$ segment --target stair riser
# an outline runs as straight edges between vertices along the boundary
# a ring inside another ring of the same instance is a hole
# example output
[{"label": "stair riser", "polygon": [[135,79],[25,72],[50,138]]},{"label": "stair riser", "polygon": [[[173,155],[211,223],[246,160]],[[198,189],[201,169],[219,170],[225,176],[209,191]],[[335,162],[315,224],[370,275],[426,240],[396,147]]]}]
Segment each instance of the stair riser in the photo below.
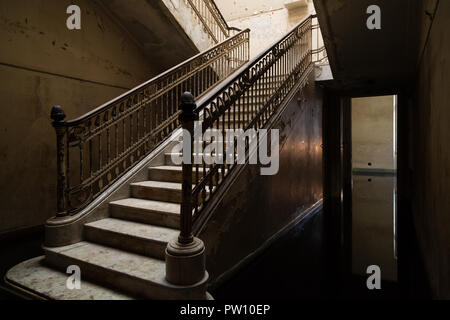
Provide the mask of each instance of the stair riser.
[{"label": "stair riser", "polygon": [[149,168],[149,175],[148,173],[149,180],[161,181],[168,182],[172,182],[181,183],[182,181],[182,171],[168,170],[161,170]]},{"label": "stair riser", "polygon": [[[182,190],[176,190],[159,188],[131,185],[131,191],[132,197],[137,198],[151,200],[162,201],[176,203],[181,203],[182,194]],[[199,203],[203,202],[202,201],[200,195],[199,197]]]},{"label": "stair riser", "polygon": [[[176,164],[172,161],[172,157],[170,153],[166,153],[165,156],[165,165],[172,166],[176,166],[179,164]],[[211,165],[207,165],[208,168]]]},{"label": "stair riser", "polygon": [[[243,125],[248,123],[254,119],[258,113],[254,112],[256,113],[250,115],[250,118],[246,115],[244,118],[241,114],[241,118],[233,120],[232,118],[229,120],[227,115],[224,122],[222,118],[218,119],[219,123],[219,129],[223,128],[233,130],[234,128],[238,129],[243,128]],[[217,129],[217,120],[213,123],[213,128],[210,129]],[[222,130],[220,130],[219,133],[222,133]],[[225,136],[227,133],[227,131],[225,131]],[[211,132],[214,133],[216,132]]]},{"label": "stair riser", "polygon": [[109,209],[112,217],[142,223],[155,225],[172,228],[178,229],[180,224],[179,215],[171,213],[153,211],[132,207],[121,206],[110,204]]},{"label": "stair riser", "polygon": [[96,265],[51,251],[46,251],[46,255],[45,262],[49,265],[62,271],[66,272],[68,266],[73,265],[80,267],[82,280],[84,276],[88,280],[94,281],[102,285],[120,290],[147,299],[160,299],[164,300],[179,299],[205,299],[206,286],[206,282],[202,285],[194,287],[182,288],[178,287],[162,286],[153,282],[148,280],[138,279],[133,276]]},{"label": "stair riser", "polygon": [[[150,167],[149,172],[149,179],[152,180],[168,182],[182,183],[182,172],[180,171],[166,170],[152,170]],[[196,173],[197,172],[193,171],[192,178],[193,182],[195,182],[196,178]],[[203,178],[203,173],[199,170],[198,176],[199,180]],[[213,179],[213,183],[216,184],[216,179]]]},{"label": "stair riser", "polygon": [[[224,151],[226,151],[228,147],[233,147],[233,146],[237,148],[239,144],[239,143],[236,138],[235,141],[231,143],[231,142],[226,141],[224,142],[219,140],[216,144],[215,146],[211,146],[210,148],[216,147],[217,149],[222,146]],[[197,147],[199,150],[201,154],[203,152],[201,151],[213,142],[207,141],[203,142],[194,142],[193,145],[193,152],[197,151]]]},{"label": "stair riser", "polygon": [[[165,165],[170,166],[176,166],[179,164],[176,164],[172,161],[172,157],[170,153],[166,154],[165,155]],[[237,151],[235,155],[235,156],[237,160],[238,155]],[[211,167],[211,165],[207,164],[206,163],[206,167]],[[204,164],[199,164],[200,167],[204,166],[202,165]],[[199,172],[199,176],[201,177],[201,172]],[[201,158],[203,155],[204,154],[200,154]],[[193,166],[195,167],[195,163]],[[192,176],[195,177],[195,176],[196,175]],[[164,180],[159,180],[162,181]]]},{"label": "stair riser", "polygon": [[176,203],[181,203],[181,190],[165,189],[161,188],[147,187],[141,186],[131,185],[131,193],[132,197],[142,199],[161,201]]},{"label": "stair riser", "polygon": [[158,242],[131,236],[106,230],[85,226],[84,232],[86,240],[92,242],[135,253],[156,258],[161,260],[165,260],[165,251],[167,244],[166,242]]}]

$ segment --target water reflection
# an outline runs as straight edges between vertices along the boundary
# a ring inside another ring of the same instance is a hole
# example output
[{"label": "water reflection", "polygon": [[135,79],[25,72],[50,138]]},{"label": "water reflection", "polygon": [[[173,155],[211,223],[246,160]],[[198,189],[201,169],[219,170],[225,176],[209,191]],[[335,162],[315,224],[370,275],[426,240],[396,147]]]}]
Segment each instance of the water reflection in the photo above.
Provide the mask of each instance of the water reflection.
[{"label": "water reflection", "polygon": [[396,175],[390,174],[368,175],[371,173],[357,173],[353,172],[353,179],[352,204],[352,273],[356,275],[367,276],[366,269],[369,265],[378,265],[381,270],[381,276],[382,280],[393,281],[397,281],[397,256],[396,225],[396,197],[395,193],[396,187]]}]

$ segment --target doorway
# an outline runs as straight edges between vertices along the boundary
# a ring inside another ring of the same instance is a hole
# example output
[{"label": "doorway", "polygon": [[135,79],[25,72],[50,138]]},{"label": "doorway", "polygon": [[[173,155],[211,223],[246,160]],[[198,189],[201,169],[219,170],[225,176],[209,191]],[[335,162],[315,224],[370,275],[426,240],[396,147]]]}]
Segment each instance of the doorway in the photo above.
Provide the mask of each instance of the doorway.
[{"label": "doorway", "polygon": [[379,267],[382,282],[396,283],[398,278],[397,249],[397,205],[396,201],[397,175],[397,127],[396,123],[397,107],[397,96],[393,95],[351,98],[351,174],[352,178],[351,201],[352,208],[351,221],[351,271],[354,276],[367,278],[367,268],[374,265]]}]

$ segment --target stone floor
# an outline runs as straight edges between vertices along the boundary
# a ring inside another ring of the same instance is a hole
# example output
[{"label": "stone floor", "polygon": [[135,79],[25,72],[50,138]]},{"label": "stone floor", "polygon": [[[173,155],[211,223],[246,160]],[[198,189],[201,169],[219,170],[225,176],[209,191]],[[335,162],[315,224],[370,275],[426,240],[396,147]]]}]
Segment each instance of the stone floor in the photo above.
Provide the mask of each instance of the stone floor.
[{"label": "stone floor", "polygon": [[13,239],[2,244],[2,248],[0,251],[0,300],[11,299],[19,299],[5,288],[4,280],[4,276],[9,269],[18,264],[26,260],[43,255],[43,251],[41,247],[44,239],[42,230],[17,240]]}]

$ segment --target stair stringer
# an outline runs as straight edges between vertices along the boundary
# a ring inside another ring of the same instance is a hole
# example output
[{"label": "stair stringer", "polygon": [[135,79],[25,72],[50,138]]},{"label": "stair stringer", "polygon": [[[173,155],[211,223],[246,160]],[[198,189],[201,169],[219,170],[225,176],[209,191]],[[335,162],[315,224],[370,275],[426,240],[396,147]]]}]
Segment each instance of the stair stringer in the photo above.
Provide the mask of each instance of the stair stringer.
[{"label": "stair stringer", "polygon": [[[211,216],[219,205],[220,205],[227,193],[244,169],[249,165],[248,160],[249,156],[247,156],[246,163],[242,165],[237,165],[235,169],[231,172],[215,194],[202,210],[198,218],[194,223],[193,230],[194,235],[198,237],[206,225]],[[309,84],[311,74],[313,74],[314,65],[311,64],[285,98],[276,112],[269,120],[264,129],[270,130],[280,119],[290,102],[302,87]],[[257,152],[257,149],[252,151]]]},{"label": "stair stringer", "polygon": [[[240,202],[258,202],[258,196],[247,198],[247,192],[251,185],[259,184],[252,181],[259,178],[260,165],[251,165],[247,164],[239,165],[230,172],[226,179],[205,207],[195,222],[193,227],[195,236],[202,239],[205,243],[207,268],[210,275],[209,290],[217,288],[221,279],[229,277],[228,269],[234,273],[248,262],[253,252],[264,246],[264,241],[254,236],[254,232],[246,229],[253,226],[243,217],[250,212],[240,212],[244,208]],[[284,148],[292,148],[292,143],[285,145],[287,139],[296,134],[293,130],[295,122],[313,109],[312,104],[319,107],[315,114],[315,119],[321,119],[320,113],[321,105],[320,89],[316,91],[313,66],[311,65],[302,77],[284,100],[279,108],[265,127],[267,129],[276,128],[280,130],[280,155],[284,152]],[[307,199],[299,198],[294,207],[290,207],[283,217],[267,221],[267,216],[257,223],[253,220],[258,230],[265,229],[264,236],[265,240],[278,233],[287,226],[299,221],[322,206],[322,193]],[[227,242],[228,238],[234,238],[239,244]],[[251,215],[252,219],[258,219],[258,211]],[[318,175],[316,180],[322,179]],[[307,178],[298,177],[306,181]],[[251,205],[253,209],[258,205]],[[285,201],[280,197],[280,202]]]}]

